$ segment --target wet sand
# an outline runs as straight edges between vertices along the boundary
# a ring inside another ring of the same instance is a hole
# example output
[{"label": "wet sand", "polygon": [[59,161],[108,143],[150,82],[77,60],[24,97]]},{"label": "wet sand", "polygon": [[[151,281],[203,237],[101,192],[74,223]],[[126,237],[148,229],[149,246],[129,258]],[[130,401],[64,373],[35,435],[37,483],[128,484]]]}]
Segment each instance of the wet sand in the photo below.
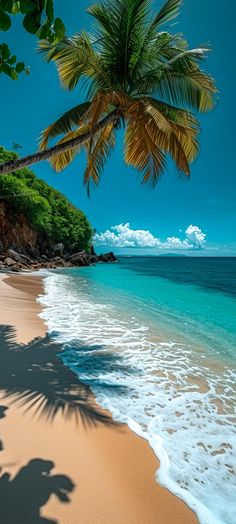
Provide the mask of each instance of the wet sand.
[{"label": "wet sand", "polygon": [[[188,524],[196,524],[198,520],[191,510],[181,501],[156,483],[155,478],[158,462],[154,454],[146,442],[131,432],[127,426],[114,423],[109,414],[97,405],[88,387],[81,384],[72,372],[64,367],[57,355],[61,349],[47,337],[45,323],[38,317],[41,307],[35,299],[42,291],[42,280],[38,277],[27,275],[0,275],[0,323],[1,327],[0,356],[0,406],[9,407],[0,421],[0,438],[3,449],[0,453],[1,476],[0,481],[1,500],[0,507],[0,524]],[[0,418],[4,414],[0,407]]]}]

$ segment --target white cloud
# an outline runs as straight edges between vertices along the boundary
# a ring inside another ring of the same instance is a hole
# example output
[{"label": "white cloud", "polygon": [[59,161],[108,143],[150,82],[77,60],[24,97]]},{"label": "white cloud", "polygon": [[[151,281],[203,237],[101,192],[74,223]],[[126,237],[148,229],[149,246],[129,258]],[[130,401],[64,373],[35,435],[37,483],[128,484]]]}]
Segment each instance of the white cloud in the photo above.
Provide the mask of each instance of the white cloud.
[{"label": "white cloud", "polygon": [[185,232],[187,240],[190,244],[192,244],[194,248],[196,248],[201,249],[203,246],[205,242],[206,234],[203,233],[201,229],[197,226],[189,225]]},{"label": "white cloud", "polygon": [[154,237],[149,231],[145,230],[132,230],[129,223],[121,224],[111,227],[111,230],[108,230],[100,234],[96,234],[94,239],[97,244],[110,245],[118,247],[158,247],[160,243],[159,239]]},{"label": "white cloud", "polygon": [[97,232],[94,237],[94,241],[96,245],[105,245],[120,248],[132,247],[133,248],[150,248],[165,249],[178,250],[197,249],[201,249],[204,247],[206,235],[198,226],[189,225],[185,232],[185,237],[183,240],[177,237],[168,237],[165,241],[161,241],[158,237],[155,237],[149,230],[133,230],[130,225],[130,223],[126,223],[110,227],[111,229],[99,234]]}]

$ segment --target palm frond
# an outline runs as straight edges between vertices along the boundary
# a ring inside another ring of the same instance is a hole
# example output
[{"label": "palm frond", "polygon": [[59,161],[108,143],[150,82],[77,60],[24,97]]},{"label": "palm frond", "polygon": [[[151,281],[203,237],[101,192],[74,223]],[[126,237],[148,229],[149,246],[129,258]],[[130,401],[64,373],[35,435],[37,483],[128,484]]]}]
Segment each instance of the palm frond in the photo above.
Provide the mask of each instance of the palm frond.
[{"label": "palm frond", "polygon": [[76,87],[81,78],[87,78],[88,82],[93,80],[99,88],[107,88],[111,86],[108,72],[106,73],[102,64],[99,55],[94,52],[90,39],[86,32],[79,33],[70,38],[64,39],[61,43],[52,46],[52,50],[45,48],[44,40],[40,45],[41,51],[46,54],[46,59],[55,61],[62,86],[67,89],[72,90]]},{"label": "palm frond", "polygon": [[159,80],[158,90],[163,100],[173,105],[181,106],[184,108],[192,108],[198,111],[203,112],[210,110],[214,107],[214,98],[215,88],[210,76],[201,71],[195,68],[195,70],[184,73],[173,70],[164,73]]},{"label": "palm frond", "polygon": [[[204,58],[209,51],[210,51],[209,48],[199,48],[201,47],[193,49],[188,49],[179,53],[177,53],[174,57],[170,59],[166,66],[167,67],[173,66],[174,63],[184,59],[184,58],[200,60]],[[188,68],[189,66],[189,62],[186,64]]]},{"label": "palm frond", "polygon": [[182,3],[183,3],[182,0],[167,0],[167,1],[158,13],[155,18],[153,22],[154,27],[155,26],[156,30],[158,30],[161,25],[169,23],[171,21],[176,18],[179,14]]},{"label": "palm frond", "polygon": [[52,44],[49,40],[44,39],[40,40],[37,47],[38,52],[43,56],[44,61],[48,63],[52,60],[53,60],[56,55],[57,53],[58,55],[59,50],[64,48],[64,43],[65,39],[62,41],[56,44]]},{"label": "palm frond", "polygon": [[89,109],[91,102],[85,102],[76,106],[65,113],[57,120],[45,129],[42,133],[40,139],[40,149],[44,149],[47,147],[49,139],[54,138],[59,135],[70,132],[75,126],[79,126]]},{"label": "palm frond", "polygon": [[89,120],[91,128],[91,135],[89,143],[89,150],[91,153],[94,139],[94,129],[103,116],[117,108],[121,109],[125,108],[127,100],[127,98],[123,92],[113,90],[111,91],[102,91],[95,96],[92,101],[88,112]]},{"label": "palm frond", "polygon": [[[54,168],[56,172],[60,172],[70,164],[81,149],[86,146],[86,142],[85,142],[79,146],[74,148],[70,148],[62,153],[55,154],[50,160],[50,165]],[[72,139],[87,133],[90,129],[90,127],[85,125],[76,130],[66,134],[66,136],[57,143],[57,145],[62,144]]]},{"label": "palm frond", "polygon": [[125,135],[124,149],[125,163],[134,167],[142,174],[142,182],[145,183],[150,182],[154,187],[158,180],[163,173],[166,167],[165,156],[161,150],[156,144],[141,121],[140,119],[135,119],[129,118]]},{"label": "palm frond", "polygon": [[87,166],[84,175],[84,183],[87,187],[88,196],[90,192],[90,185],[91,179],[96,185],[98,184],[105,164],[115,144],[114,127],[114,123],[110,123],[97,135],[95,143],[92,148],[88,147],[87,148],[88,157],[87,162]]},{"label": "palm frond", "polygon": [[116,108],[122,111],[127,106],[128,98],[124,92],[113,89],[113,90],[102,91],[95,96],[91,102],[90,107],[88,113],[90,120],[92,130],[99,120],[104,114],[109,112]]},{"label": "palm frond", "polygon": [[[157,33],[155,27],[149,27],[143,37],[142,41],[139,46],[136,53],[136,60],[133,60],[131,67],[131,88],[138,92],[139,92],[139,87],[137,84],[139,78],[145,78],[146,73],[151,69],[156,69],[160,66],[162,66],[162,62],[160,58],[163,54],[163,50],[169,47],[174,37],[168,33]],[[143,92],[143,89],[140,90]]]},{"label": "palm frond", "polygon": [[199,132],[199,124],[197,120],[191,112],[180,109],[169,105],[152,98],[149,100],[152,105],[161,112],[163,116],[167,119],[172,129],[176,133],[177,138],[181,145],[187,158],[188,162],[192,162],[196,157],[198,153],[199,149],[199,144],[197,139]]},{"label": "palm frond", "polygon": [[[148,118],[145,126],[147,131],[153,139],[156,145],[163,151],[170,154],[175,162],[179,170],[187,175],[191,174],[190,173],[189,162],[183,147],[182,142],[176,132],[177,125],[173,126],[170,122],[157,108],[150,104],[145,104],[144,107],[145,112]],[[180,128],[179,133],[180,135]]]},{"label": "palm frond", "polygon": [[143,99],[150,101],[152,105],[161,111],[169,121],[182,125],[188,128],[193,128],[198,135],[199,130],[199,122],[192,112],[186,110],[175,106],[173,106],[152,97]]},{"label": "palm frond", "polygon": [[160,53],[163,48],[166,49],[166,46],[170,46],[171,42],[177,38],[181,38],[177,35],[172,35],[166,32],[159,32],[159,28],[164,24],[168,23],[173,19],[178,16],[180,8],[182,4],[182,0],[168,0],[163,7],[158,13],[154,19],[144,28],[144,33],[142,41],[139,46],[137,54],[137,59],[135,63],[135,72],[142,69],[143,64],[150,64],[150,58],[153,64],[153,58],[157,57]]},{"label": "palm frond", "polygon": [[149,12],[150,4],[150,0],[110,0],[93,6],[89,8],[89,12],[96,20],[98,24],[97,26],[98,40],[101,44],[99,47],[103,61],[109,69],[113,82],[116,86],[126,90],[129,82],[130,67],[137,53],[144,26]]}]

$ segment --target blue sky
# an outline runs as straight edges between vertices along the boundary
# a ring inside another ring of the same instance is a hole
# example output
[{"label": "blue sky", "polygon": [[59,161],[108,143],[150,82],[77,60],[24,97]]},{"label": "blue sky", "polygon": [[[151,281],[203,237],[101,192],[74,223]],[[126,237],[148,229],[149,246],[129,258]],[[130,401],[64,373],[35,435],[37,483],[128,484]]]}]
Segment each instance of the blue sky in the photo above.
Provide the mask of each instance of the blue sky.
[{"label": "blue sky", "polygon": [[[190,180],[179,178],[172,163],[155,190],[139,185],[135,171],[125,166],[122,157],[121,133],[118,137],[116,150],[106,167],[100,186],[93,191],[89,201],[82,183],[84,158],[80,156],[61,174],[55,174],[46,162],[33,166],[34,172],[69,197],[71,201],[85,212],[99,234],[107,230],[118,236],[118,231],[110,228],[120,224],[129,224],[128,237],[134,239],[132,245],[139,246],[137,231],[148,231],[158,242],[150,249],[126,247],[124,252],[157,254],[160,250],[170,251],[167,238],[178,238],[183,243],[189,241],[187,230],[189,226],[196,226],[205,235],[201,245],[189,242],[187,249],[188,254],[236,254],[236,190],[234,161],[235,141],[234,121],[235,117],[235,104],[233,100],[236,73],[232,62],[236,9],[236,4],[230,0],[225,0],[223,6],[219,0],[185,0],[178,22],[173,31],[182,31],[193,47],[210,42],[213,50],[206,64],[207,70],[216,78],[219,94],[215,110],[200,118],[202,130],[200,140],[201,148],[199,157],[192,167]],[[29,76],[21,75],[18,81],[14,82],[2,74],[0,80],[1,112],[0,143],[9,149],[14,141],[23,145],[22,155],[34,151],[41,131],[62,113],[83,99],[83,94],[79,89],[70,93],[60,88],[54,64],[45,64],[35,50],[36,40],[30,35],[22,31],[20,17],[15,17],[12,30],[0,36],[32,70]],[[68,35],[88,28],[91,20],[85,10],[92,3],[87,0],[55,0],[56,14],[64,19]],[[106,248],[114,246],[120,253],[119,241],[110,241]],[[155,0],[152,7],[155,11],[163,2]],[[176,243],[174,250],[179,251]],[[184,247],[179,244],[181,252]]]}]

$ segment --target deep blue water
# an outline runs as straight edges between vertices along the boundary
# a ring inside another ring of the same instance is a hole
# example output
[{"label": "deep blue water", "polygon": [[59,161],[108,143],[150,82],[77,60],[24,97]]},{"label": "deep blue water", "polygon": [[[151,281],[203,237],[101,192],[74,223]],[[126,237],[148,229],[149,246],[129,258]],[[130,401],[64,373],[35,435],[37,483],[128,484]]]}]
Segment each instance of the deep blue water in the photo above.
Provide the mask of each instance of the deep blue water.
[{"label": "deep blue water", "polygon": [[205,289],[223,293],[236,297],[236,257],[128,257],[122,257],[120,260],[123,267],[136,272],[142,275],[153,277],[161,277],[179,283],[201,287]]}]

